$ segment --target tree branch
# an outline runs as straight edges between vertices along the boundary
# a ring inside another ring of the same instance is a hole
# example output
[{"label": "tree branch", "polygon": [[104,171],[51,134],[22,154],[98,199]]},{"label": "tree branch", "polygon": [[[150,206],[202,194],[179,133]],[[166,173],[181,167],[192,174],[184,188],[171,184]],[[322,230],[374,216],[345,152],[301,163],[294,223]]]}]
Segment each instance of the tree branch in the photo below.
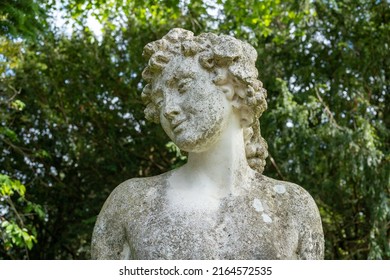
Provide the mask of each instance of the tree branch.
[{"label": "tree branch", "polygon": [[283,181],[285,181],[285,179],[281,172],[281,171],[275,161],[271,154],[268,151],[268,155],[272,164],[275,168],[278,174]]},{"label": "tree branch", "polygon": [[19,91],[14,88],[13,86],[9,85],[8,86],[9,88],[13,90],[14,94],[7,100],[0,103],[7,104],[9,103],[16,98],[16,96],[20,94],[21,93],[21,89],[19,89]]},{"label": "tree branch", "polygon": [[338,124],[334,118],[332,113],[329,108],[324,101],[320,95],[317,88],[315,88],[316,95],[320,102],[324,107],[325,112],[326,112],[329,117],[331,121],[338,129],[342,130],[344,129],[340,126]]}]

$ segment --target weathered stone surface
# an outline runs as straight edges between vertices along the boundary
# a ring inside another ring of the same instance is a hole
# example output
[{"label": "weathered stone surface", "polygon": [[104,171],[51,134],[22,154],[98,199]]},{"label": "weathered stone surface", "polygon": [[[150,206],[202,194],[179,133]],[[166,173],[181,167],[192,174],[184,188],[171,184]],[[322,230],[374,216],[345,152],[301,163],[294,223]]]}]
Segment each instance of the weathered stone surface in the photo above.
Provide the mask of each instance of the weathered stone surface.
[{"label": "weathered stone surface", "polygon": [[228,36],[209,34],[202,34],[196,37],[191,32],[180,29],[172,29],[163,39],[146,45],[144,52],[149,61],[143,75],[148,84],[144,89],[143,97],[147,106],[145,111],[147,118],[161,123],[166,133],[181,149],[189,152],[188,163],[182,167],[155,177],[131,179],[123,183],[115,189],[107,200],[100,213],[94,229],[92,245],[92,258],[99,259],[322,259],[324,248],[323,232],[319,212],[311,196],[302,188],[294,184],[275,180],[262,175],[268,146],[260,135],[258,118],[266,108],[266,92],[258,80],[255,66],[256,52],[250,45]]}]

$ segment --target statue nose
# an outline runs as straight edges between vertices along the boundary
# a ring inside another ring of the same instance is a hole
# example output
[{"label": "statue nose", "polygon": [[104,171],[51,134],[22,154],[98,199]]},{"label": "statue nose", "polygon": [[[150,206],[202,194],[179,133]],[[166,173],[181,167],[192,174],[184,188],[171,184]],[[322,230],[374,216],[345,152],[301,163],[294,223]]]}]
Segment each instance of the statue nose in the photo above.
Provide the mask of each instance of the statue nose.
[{"label": "statue nose", "polygon": [[174,104],[169,104],[164,107],[163,114],[166,119],[171,120],[180,113],[180,109],[178,105]]}]

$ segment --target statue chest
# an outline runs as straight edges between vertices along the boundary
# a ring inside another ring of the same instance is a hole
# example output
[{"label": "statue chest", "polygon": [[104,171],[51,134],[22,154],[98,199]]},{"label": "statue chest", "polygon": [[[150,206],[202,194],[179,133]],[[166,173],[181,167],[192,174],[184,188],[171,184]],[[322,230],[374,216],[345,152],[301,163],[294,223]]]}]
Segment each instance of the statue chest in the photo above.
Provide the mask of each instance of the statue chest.
[{"label": "statue chest", "polygon": [[254,200],[241,198],[223,201],[217,210],[210,211],[206,210],[188,211],[178,208],[167,207],[163,202],[152,207],[136,220],[129,221],[127,230],[128,240],[132,253],[132,258],[143,259],[294,259],[298,241],[298,235],[293,222],[287,213],[281,213],[271,207],[263,208]]}]

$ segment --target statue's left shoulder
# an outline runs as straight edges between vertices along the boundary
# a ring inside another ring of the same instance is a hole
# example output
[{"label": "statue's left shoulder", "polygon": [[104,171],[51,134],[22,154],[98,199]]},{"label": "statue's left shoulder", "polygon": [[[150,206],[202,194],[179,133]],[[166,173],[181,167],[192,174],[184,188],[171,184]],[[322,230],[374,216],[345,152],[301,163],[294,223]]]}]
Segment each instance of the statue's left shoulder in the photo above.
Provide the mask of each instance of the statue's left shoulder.
[{"label": "statue's left shoulder", "polygon": [[324,237],[321,219],[318,208],[313,198],[309,193],[309,192],[299,185],[289,182],[277,180],[263,176],[264,183],[267,187],[268,191],[273,193],[272,197],[274,197],[276,203],[278,203],[284,207],[288,212],[294,216],[294,222],[298,231],[299,237],[297,253],[299,259],[324,259]]}]

